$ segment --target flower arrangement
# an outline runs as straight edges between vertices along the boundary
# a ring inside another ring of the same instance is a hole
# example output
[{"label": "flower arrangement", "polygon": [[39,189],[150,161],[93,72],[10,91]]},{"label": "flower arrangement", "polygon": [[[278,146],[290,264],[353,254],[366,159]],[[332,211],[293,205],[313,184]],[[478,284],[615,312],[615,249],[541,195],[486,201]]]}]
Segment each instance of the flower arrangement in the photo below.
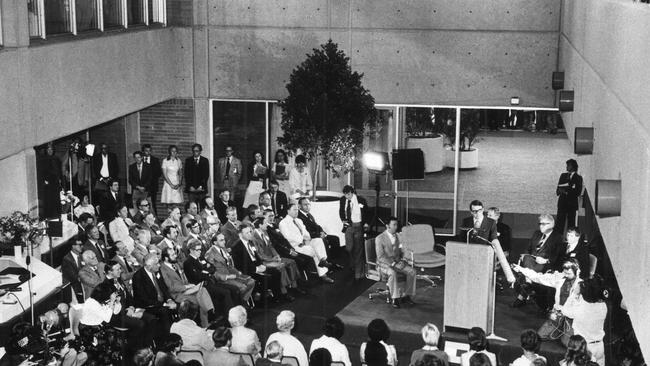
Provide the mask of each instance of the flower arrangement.
[{"label": "flower arrangement", "polygon": [[37,242],[36,237],[44,235],[45,227],[45,223],[40,221],[36,218],[32,218],[28,214],[18,211],[14,211],[11,215],[0,218],[0,242],[9,243],[14,246],[18,246],[25,247],[29,241],[33,243]]}]

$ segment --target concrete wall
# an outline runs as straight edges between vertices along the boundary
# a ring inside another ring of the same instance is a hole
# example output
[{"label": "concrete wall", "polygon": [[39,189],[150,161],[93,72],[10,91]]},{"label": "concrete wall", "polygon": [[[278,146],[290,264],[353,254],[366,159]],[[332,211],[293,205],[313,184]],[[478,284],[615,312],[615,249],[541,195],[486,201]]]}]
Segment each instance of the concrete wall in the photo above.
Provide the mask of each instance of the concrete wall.
[{"label": "concrete wall", "polygon": [[365,73],[364,83],[380,103],[430,103],[476,105],[508,105],[511,96],[519,96],[524,106],[553,106],[554,94],[550,87],[551,72],[556,68],[560,5],[560,0],[522,1],[493,0],[488,2],[440,0],[419,0],[400,3],[386,0],[305,1],[293,0],[269,1],[201,0],[195,7],[195,64],[197,90],[216,98],[281,98],[285,96],[284,87],[293,68],[314,48],[332,38],[349,56],[354,69]]},{"label": "concrete wall", "polygon": [[566,72],[565,88],[576,90],[575,112],[563,114],[569,136],[573,138],[573,128],[581,126],[595,127],[595,154],[578,158],[586,189],[594,196],[596,179],[620,179],[622,183],[622,211],[620,217],[597,219],[601,231],[640,344],[647,360],[650,354],[650,316],[648,312],[650,288],[650,250],[646,226],[650,220],[650,189],[648,183],[650,179],[650,121],[647,117],[650,111],[647,94],[650,77],[647,61],[650,57],[650,43],[647,38],[647,31],[650,27],[650,8],[645,4],[619,0],[575,0],[563,2],[563,21],[560,42],[560,69]]},{"label": "concrete wall", "polygon": [[179,95],[189,95],[191,91],[191,30],[182,28],[167,28],[163,29],[106,34],[102,37],[47,43],[42,45],[7,48],[0,51],[0,124],[3,136],[0,146],[0,159],[28,148],[125,115]]}]

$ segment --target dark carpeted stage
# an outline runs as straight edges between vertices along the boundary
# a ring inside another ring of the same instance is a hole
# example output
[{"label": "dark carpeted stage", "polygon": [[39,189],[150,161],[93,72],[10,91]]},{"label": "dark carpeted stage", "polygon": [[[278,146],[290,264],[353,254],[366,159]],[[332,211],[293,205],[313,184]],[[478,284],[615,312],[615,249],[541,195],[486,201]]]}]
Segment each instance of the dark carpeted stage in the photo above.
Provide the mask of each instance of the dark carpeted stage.
[{"label": "dark carpeted stage", "polygon": [[[359,339],[365,340],[365,327],[372,319],[380,318],[386,321],[392,332],[390,343],[395,344],[398,350],[414,350],[422,346],[420,331],[423,325],[428,322],[435,324],[442,330],[443,319],[444,287],[444,282],[437,287],[431,287],[426,281],[418,281],[417,293],[415,298],[416,306],[404,306],[400,309],[394,309],[385,302],[384,298],[378,297],[369,300],[368,294],[376,289],[386,287],[381,283],[375,283],[337,314],[344,322],[349,329],[360,328],[362,334],[356,335],[358,330],[354,330],[355,335],[347,334],[346,340],[356,345]],[[537,329],[544,319],[537,315],[537,308],[533,303],[520,308],[514,309],[509,306],[513,299],[512,290],[507,289],[497,294],[495,310],[495,334],[508,340],[506,342],[490,341],[490,350],[498,355],[499,365],[507,365],[521,355],[520,342],[519,337],[522,330],[529,328]],[[565,349],[557,342],[543,342],[540,354],[546,355],[550,366],[563,358]],[[445,340],[466,343],[466,333],[461,329],[448,329],[443,335]],[[406,359],[400,358],[400,364],[408,364],[409,352],[405,352]],[[435,274],[442,275],[444,271],[438,269]]]}]

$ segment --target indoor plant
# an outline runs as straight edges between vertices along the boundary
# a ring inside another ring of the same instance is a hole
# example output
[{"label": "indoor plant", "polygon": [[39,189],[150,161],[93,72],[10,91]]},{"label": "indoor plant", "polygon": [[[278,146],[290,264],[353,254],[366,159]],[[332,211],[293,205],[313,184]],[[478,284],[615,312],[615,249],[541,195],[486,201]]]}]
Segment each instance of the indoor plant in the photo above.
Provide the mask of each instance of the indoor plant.
[{"label": "indoor plant", "polygon": [[[459,169],[474,169],[478,167],[478,149],[473,146],[479,140],[477,137],[480,131],[481,122],[479,110],[470,109],[461,110],[460,123],[459,158]],[[446,155],[446,166],[450,168],[454,168],[456,139],[456,119],[449,117],[445,124],[445,134],[448,140]]]},{"label": "indoor plant", "polygon": [[442,112],[439,108],[431,108],[409,107],[405,111],[405,120],[407,140],[407,148],[412,149],[421,149],[424,155],[425,169],[425,173],[442,171],[444,163],[444,150],[443,137],[442,133],[444,129],[444,116]]}]

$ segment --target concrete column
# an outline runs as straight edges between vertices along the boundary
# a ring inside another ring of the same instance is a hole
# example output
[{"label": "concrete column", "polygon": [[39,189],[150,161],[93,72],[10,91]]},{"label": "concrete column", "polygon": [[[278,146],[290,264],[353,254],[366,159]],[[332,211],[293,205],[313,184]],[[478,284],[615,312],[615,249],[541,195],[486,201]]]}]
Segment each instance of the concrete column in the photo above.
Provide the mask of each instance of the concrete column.
[{"label": "concrete column", "polygon": [[213,131],[211,109],[211,101],[207,98],[202,98],[198,99],[194,99],[194,110],[196,138],[196,142],[203,146],[203,155],[209,159],[210,163],[210,178],[208,184],[208,193],[213,196],[214,188],[215,160],[219,156],[215,156],[215,152],[213,146]]},{"label": "concrete column", "polygon": [[27,0],[0,0],[0,12],[2,27],[2,43],[4,47],[24,47],[29,46],[29,34],[28,13]]}]

